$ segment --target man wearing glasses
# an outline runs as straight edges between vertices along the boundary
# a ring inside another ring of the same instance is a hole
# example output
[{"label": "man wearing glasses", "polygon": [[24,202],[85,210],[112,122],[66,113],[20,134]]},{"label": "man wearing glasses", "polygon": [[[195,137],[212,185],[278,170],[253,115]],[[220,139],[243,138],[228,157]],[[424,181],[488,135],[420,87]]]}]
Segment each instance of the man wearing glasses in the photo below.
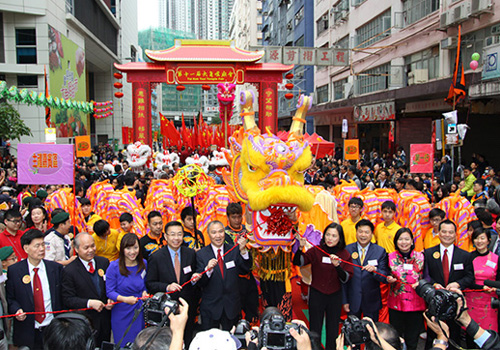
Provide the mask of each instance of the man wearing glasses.
[{"label": "man wearing glasses", "polygon": [[[341,222],[342,227],[344,232],[346,246],[357,241],[356,234],[356,230],[355,226],[362,218],[362,213],[364,204],[362,198],[354,197],[349,200],[348,204],[348,208],[350,217]],[[375,244],[375,239],[373,236],[371,242]]]},{"label": "man wearing glasses", "polygon": [[0,235],[0,248],[2,247],[11,246],[14,250],[15,254],[19,260],[26,259],[27,255],[23,248],[22,248],[20,240],[23,233],[20,229],[22,222],[22,217],[20,212],[16,209],[10,209],[5,212],[4,221],[6,228]]}]

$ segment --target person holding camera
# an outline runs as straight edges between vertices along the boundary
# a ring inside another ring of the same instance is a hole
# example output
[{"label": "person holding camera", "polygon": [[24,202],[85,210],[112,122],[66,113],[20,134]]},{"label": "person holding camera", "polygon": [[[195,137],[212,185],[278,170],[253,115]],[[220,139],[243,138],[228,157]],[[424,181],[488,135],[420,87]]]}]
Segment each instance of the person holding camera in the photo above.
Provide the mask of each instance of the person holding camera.
[{"label": "person holding camera", "polygon": [[[454,243],[456,239],[456,224],[452,221],[448,219],[441,222],[439,226],[439,232],[440,244],[424,251],[425,267],[424,278],[429,282],[437,289],[445,289],[450,290],[454,288],[459,289],[465,289],[470,287],[474,281],[474,272],[470,253],[455,246]],[[450,324],[450,337],[457,340],[459,339],[460,329],[456,324]],[[431,348],[436,335],[431,329],[428,329],[426,345],[426,349]]]},{"label": "person holding camera", "polygon": [[208,270],[201,278],[198,283],[202,289],[202,299],[200,307],[200,311],[202,323],[202,330],[221,327],[224,330],[229,331],[236,323],[241,310],[240,296],[238,286],[239,274],[247,273],[253,264],[249,253],[246,247],[247,239],[241,236],[237,242],[238,247],[234,249],[230,244],[224,244],[225,238],[225,229],[223,224],[219,221],[213,221],[208,224],[207,230],[211,243],[197,252],[197,272],[201,273],[206,270]]},{"label": "person holding camera", "polygon": [[[450,290],[458,295],[456,299],[457,307],[457,312],[455,321],[457,325],[461,326],[465,329],[467,336],[473,339],[477,347],[487,350],[500,349],[500,338],[497,332],[490,330],[486,330],[480,327],[474,319],[472,319],[468,312],[468,308],[462,293],[459,289],[451,288]],[[434,316],[430,317],[425,312],[424,315],[429,329],[431,329],[437,336],[432,350],[445,350],[448,348],[449,344],[450,329],[448,324],[439,320]]]},{"label": "person holding camera", "polygon": [[[479,291],[470,292],[466,293],[466,298],[470,314],[472,318],[477,320],[481,327],[498,332],[498,309],[492,309],[490,301],[492,297],[496,298],[495,288],[489,287],[484,285],[485,280],[497,281],[500,280],[500,272],[498,268],[498,261],[499,257],[494,253],[489,251],[488,247],[491,241],[491,236],[489,231],[481,227],[474,231],[471,238],[476,250],[471,253],[471,256],[474,269],[474,284],[470,287]],[[468,346],[473,342],[468,339]]]},{"label": "person holding camera", "polygon": [[388,261],[388,257],[385,249],[375,243],[371,243],[375,226],[368,219],[362,219],[356,223],[356,234],[357,242],[348,245],[346,249],[351,255],[353,263],[362,266],[354,268],[354,273],[343,289],[343,294],[344,310],[350,315],[354,315],[359,318],[362,314],[376,321],[378,320],[380,310],[382,306],[380,283],[387,283],[386,277],[389,273]]},{"label": "person holding camera", "polygon": [[[353,266],[341,261],[352,262],[350,254],[345,249],[345,241],[342,226],[337,223],[332,223],[325,228],[320,244],[320,249],[312,248],[302,254],[302,249],[306,244],[307,240],[303,237],[299,236],[300,248],[296,253],[292,262],[297,266],[303,266],[311,263],[312,279],[309,300],[310,330],[321,335],[323,324],[323,320],[326,313],[326,350],[335,350],[335,340],[338,333],[342,304],[342,285],[346,283],[353,274]],[[329,254],[327,257],[324,252]]]},{"label": "person holding camera", "polygon": [[391,271],[391,275],[386,278],[390,285],[388,300],[389,316],[390,324],[394,326],[401,336],[403,336],[409,350],[416,350],[420,331],[423,327],[423,318],[422,313],[425,309],[425,303],[423,299],[417,295],[414,289],[422,277],[424,266],[424,256],[422,252],[418,252],[414,250],[414,239],[411,230],[407,228],[400,228],[396,233],[394,237],[394,245],[396,250],[389,254],[389,267]]}]

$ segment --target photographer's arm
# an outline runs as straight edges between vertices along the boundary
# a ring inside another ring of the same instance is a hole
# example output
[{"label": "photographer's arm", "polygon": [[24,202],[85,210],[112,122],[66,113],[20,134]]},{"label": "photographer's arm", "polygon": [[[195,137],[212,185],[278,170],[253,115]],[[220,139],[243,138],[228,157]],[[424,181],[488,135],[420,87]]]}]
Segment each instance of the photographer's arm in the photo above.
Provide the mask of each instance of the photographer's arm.
[{"label": "photographer's arm", "polygon": [[384,350],[396,350],[390,344],[385,341],[385,340],[380,334],[373,320],[368,317],[364,317],[363,319],[368,321],[371,323],[366,325],[367,329],[370,334],[370,338],[372,341],[374,343]]},{"label": "photographer's arm", "polygon": [[[170,346],[171,350],[183,350],[183,340],[185,327],[188,319],[188,312],[189,306],[187,302],[183,298],[179,298],[180,305],[179,306],[179,314],[173,314],[173,313],[169,315],[170,324],[170,328],[172,332],[172,340]],[[170,310],[167,306],[165,309],[165,313],[168,314]]]},{"label": "photographer's arm", "polygon": [[437,321],[433,315],[432,320],[428,318],[424,311],[424,317],[427,323],[427,325],[435,334],[436,332],[436,337],[437,343],[433,345],[433,349],[437,349],[446,350],[448,346],[449,329],[447,324],[441,321]]}]

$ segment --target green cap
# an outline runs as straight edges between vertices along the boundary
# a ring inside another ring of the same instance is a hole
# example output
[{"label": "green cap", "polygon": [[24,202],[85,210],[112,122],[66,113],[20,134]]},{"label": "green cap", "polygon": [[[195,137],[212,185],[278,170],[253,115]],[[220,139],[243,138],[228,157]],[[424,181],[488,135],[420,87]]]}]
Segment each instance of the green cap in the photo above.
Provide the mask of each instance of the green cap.
[{"label": "green cap", "polygon": [[47,198],[48,194],[45,190],[41,189],[36,192],[36,197],[42,199],[42,200]]},{"label": "green cap", "polygon": [[4,261],[6,259],[14,253],[14,251],[13,247],[9,246],[5,246],[5,247],[0,248],[0,261]]},{"label": "green cap", "polygon": [[54,224],[58,224],[67,221],[69,218],[69,214],[66,212],[62,212],[57,214],[53,217],[52,216],[51,223]]}]

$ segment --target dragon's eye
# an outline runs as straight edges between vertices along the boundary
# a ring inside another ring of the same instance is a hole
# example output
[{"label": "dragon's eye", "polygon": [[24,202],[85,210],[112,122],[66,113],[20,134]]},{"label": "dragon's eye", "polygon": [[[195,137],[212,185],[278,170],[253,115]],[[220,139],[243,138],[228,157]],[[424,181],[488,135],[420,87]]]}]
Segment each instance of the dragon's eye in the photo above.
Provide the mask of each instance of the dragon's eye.
[{"label": "dragon's eye", "polygon": [[251,172],[255,172],[256,170],[256,168],[249,164],[248,167],[249,171]]}]

